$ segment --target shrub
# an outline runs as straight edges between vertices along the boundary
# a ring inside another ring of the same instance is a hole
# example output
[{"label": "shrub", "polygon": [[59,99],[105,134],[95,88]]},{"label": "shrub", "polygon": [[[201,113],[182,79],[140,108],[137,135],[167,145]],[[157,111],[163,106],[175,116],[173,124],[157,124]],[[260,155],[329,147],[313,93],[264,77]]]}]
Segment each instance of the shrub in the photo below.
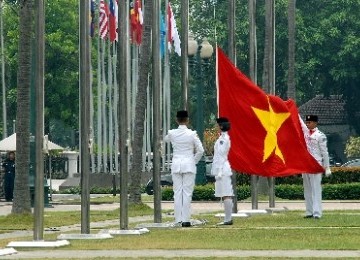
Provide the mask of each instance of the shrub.
[{"label": "shrub", "polygon": [[[195,186],[193,194],[193,201],[214,201],[219,199],[214,196],[215,193],[214,184],[206,184],[208,185],[199,186]],[[237,189],[237,199],[239,200],[243,200],[251,196],[250,186],[242,185],[244,186],[238,186]],[[172,187],[164,187],[162,190],[162,200],[168,201],[172,201],[173,199],[173,192]]]},{"label": "shrub", "polygon": [[[349,184],[327,184],[323,185],[322,196],[324,200],[356,200],[360,199],[360,183],[353,183]],[[303,185],[279,185],[275,187],[275,193],[276,197],[284,199],[295,200],[300,199],[304,199],[303,194]]]},{"label": "shrub", "polygon": [[279,185],[275,186],[275,196],[279,198],[287,199],[296,200],[304,199],[303,192],[303,187],[302,185],[286,184],[282,184],[284,185]]},{"label": "shrub", "polygon": [[215,192],[214,185],[210,184],[206,185],[200,186],[195,186],[192,198],[195,201],[212,201],[216,200],[216,197],[214,195]]},{"label": "shrub", "polygon": [[352,183],[350,184],[345,184],[325,185],[323,187],[323,199],[328,200],[356,200],[360,199],[360,183]]},{"label": "shrub", "polygon": [[250,197],[251,195],[251,189],[249,185],[240,185],[242,186],[237,186],[237,200],[244,200]]}]

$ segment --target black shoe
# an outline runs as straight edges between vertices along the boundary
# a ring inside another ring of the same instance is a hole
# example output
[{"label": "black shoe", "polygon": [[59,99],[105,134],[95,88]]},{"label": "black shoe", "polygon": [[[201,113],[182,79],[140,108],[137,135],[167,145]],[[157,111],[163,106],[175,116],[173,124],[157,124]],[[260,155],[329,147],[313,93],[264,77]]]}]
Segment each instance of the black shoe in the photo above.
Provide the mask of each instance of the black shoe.
[{"label": "black shoe", "polygon": [[217,225],[233,225],[233,220],[229,220],[231,221],[226,221],[218,223]]},{"label": "black shoe", "polygon": [[303,217],[305,218],[313,218],[313,215],[307,215],[305,216]]},{"label": "black shoe", "polygon": [[182,224],[182,227],[191,227],[191,223],[189,222],[182,222],[181,226]]}]

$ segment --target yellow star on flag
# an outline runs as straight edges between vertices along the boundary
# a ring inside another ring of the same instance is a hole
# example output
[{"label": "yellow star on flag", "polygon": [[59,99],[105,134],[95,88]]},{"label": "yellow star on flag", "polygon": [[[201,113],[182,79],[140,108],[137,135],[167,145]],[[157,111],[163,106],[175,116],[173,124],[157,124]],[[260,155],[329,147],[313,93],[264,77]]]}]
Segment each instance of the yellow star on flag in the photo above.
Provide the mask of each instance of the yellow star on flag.
[{"label": "yellow star on flag", "polygon": [[275,149],[275,154],[285,163],[284,157],[278,145],[277,138],[277,133],[280,128],[287,118],[291,116],[289,112],[283,113],[278,113],[274,112],[269,102],[269,111],[260,109],[253,107],[252,108],[254,112],[260,121],[267,133],[264,142],[264,151],[263,162],[265,162]]}]

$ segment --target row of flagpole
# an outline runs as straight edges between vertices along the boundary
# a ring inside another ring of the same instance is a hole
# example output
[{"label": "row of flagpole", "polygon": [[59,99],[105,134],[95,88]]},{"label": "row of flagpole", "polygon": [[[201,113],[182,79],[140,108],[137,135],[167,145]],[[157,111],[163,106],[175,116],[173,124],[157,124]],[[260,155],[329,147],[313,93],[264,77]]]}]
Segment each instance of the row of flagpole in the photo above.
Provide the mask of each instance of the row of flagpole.
[{"label": "row of flagpole", "polygon": [[[117,146],[119,139],[117,132],[119,125],[117,114],[119,104],[116,96],[118,95],[116,87],[118,83],[116,78],[117,40],[117,35],[112,42],[110,35],[110,25],[106,25],[106,21],[110,21],[111,12],[106,11],[107,6],[115,5],[115,10],[119,9],[115,0],[108,3],[103,0],[97,2],[91,0],[91,32],[92,36],[96,35],[96,19],[98,16],[97,59],[97,78],[96,91],[97,95],[96,102],[96,110],[92,108],[92,113],[95,114],[92,126],[96,133],[91,139],[96,146],[96,164],[94,155],[92,157],[91,164],[93,173],[98,172],[112,173],[119,172]],[[136,95],[137,91],[139,46],[141,42],[141,30],[144,12],[141,8],[143,5],[139,0],[135,0],[130,9],[128,4],[126,12],[130,14],[130,18],[129,25],[126,26],[127,41],[132,41],[132,45],[125,45],[129,48],[126,62],[129,75],[130,86],[127,91],[127,102],[128,110],[127,115],[129,119],[128,125],[129,145],[133,139]],[[168,48],[164,48],[164,53],[158,54],[164,57],[162,61],[163,64],[161,82],[162,88],[160,101],[161,105],[162,123],[162,127],[164,134],[170,128],[170,72]],[[151,148],[152,136],[152,128],[153,120],[151,110],[153,97],[148,85],[146,114],[143,152],[143,171],[149,171],[153,168],[152,159],[153,153]],[[165,1],[165,9],[166,17],[162,20],[166,21],[165,26],[165,36],[158,45],[167,45],[169,39],[174,42],[176,52],[180,55],[180,40],[171,6],[169,2]],[[162,157],[162,169],[168,170],[166,162],[170,160],[170,148],[167,144],[165,147],[165,153]],[[95,11],[98,6],[98,12]],[[107,13],[109,17],[105,17]]]}]

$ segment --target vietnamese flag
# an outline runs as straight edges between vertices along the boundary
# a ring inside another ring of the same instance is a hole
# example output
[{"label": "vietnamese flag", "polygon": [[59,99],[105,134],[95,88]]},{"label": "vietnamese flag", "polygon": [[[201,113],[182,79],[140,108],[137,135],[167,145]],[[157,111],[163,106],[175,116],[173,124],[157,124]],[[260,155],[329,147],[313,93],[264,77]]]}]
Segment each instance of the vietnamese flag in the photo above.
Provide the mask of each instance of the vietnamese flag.
[{"label": "vietnamese flag", "polygon": [[307,150],[299,119],[297,108],[293,100],[284,101],[279,97],[272,95],[268,95],[237,69],[225,55],[221,49],[217,48],[217,77],[218,102],[219,116],[228,118],[231,124],[231,128],[229,132],[231,140],[231,148],[229,154],[229,160],[232,168],[238,172],[269,177],[277,177],[293,175],[303,173],[319,173],[325,171]]}]

